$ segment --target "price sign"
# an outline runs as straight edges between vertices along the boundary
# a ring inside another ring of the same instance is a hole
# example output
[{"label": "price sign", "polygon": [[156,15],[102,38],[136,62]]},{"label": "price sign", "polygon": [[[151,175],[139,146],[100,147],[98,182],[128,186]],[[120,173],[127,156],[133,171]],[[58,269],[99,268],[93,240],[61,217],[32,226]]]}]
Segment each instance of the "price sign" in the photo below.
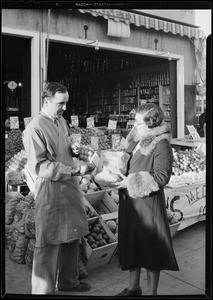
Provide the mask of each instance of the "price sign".
[{"label": "price sign", "polygon": [[93,128],[94,126],[94,117],[88,117],[87,120],[87,128]]},{"label": "price sign", "polygon": [[112,134],[112,149],[114,150],[118,150],[120,146],[120,134]]},{"label": "price sign", "polygon": [[125,148],[126,139],[123,137],[122,136],[120,143],[120,148],[123,149]]},{"label": "price sign", "polygon": [[186,125],[188,130],[189,130],[189,132],[191,136],[193,139],[193,140],[197,140],[201,139],[201,138],[197,131],[193,125]]},{"label": "price sign", "polygon": [[72,143],[79,142],[77,143],[81,144],[81,134],[72,134],[71,137],[71,141]]},{"label": "price sign", "polygon": [[115,120],[109,120],[108,123],[108,129],[112,129],[113,130],[117,128],[117,121]]},{"label": "price sign", "polygon": [[95,149],[93,150],[98,150],[99,148],[99,137],[94,136],[92,137],[91,138],[91,146]]},{"label": "price sign", "polygon": [[19,120],[18,116],[13,116],[15,117],[10,117],[10,129],[19,129]]},{"label": "price sign", "polygon": [[94,152],[94,153],[89,162],[91,163],[95,163],[94,164],[97,168],[99,163],[100,158],[97,153],[98,152]]},{"label": "price sign", "polygon": [[34,117],[28,117],[24,118],[25,129],[27,127],[30,122],[33,118]]},{"label": "price sign", "polygon": [[126,129],[131,129],[134,125],[134,120],[130,120],[127,122]]},{"label": "price sign", "polygon": [[78,116],[71,116],[71,124],[74,128],[75,127],[79,126],[79,120]]}]

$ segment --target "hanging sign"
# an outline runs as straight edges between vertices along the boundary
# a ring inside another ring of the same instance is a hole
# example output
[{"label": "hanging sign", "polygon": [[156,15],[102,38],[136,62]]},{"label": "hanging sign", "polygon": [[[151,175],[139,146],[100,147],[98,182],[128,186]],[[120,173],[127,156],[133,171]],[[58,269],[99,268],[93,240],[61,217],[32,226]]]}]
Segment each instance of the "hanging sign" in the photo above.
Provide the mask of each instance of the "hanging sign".
[{"label": "hanging sign", "polygon": [[19,120],[18,116],[13,116],[15,117],[10,117],[10,129],[19,129]]},{"label": "hanging sign", "polygon": [[117,127],[117,121],[115,120],[109,120],[108,123],[108,129],[115,130]]},{"label": "hanging sign", "polygon": [[181,222],[180,227],[177,229],[179,230],[183,229],[199,221],[205,220],[206,214],[206,186],[204,182],[199,184],[195,184],[183,186],[175,188],[165,188],[164,190],[165,194],[166,206],[172,213],[179,222]]},{"label": "hanging sign", "polygon": [[98,150],[99,148],[99,137],[95,136],[92,136],[91,139],[91,146],[95,149],[93,150]]},{"label": "hanging sign", "polygon": [[93,128],[94,126],[94,117],[88,117],[87,120],[87,128]]},{"label": "hanging sign", "polygon": [[194,141],[195,140],[200,140],[201,138],[196,129],[193,125],[185,125],[187,126],[187,130],[188,129],[190,134]]},{"label": "hanging sign", "polygon": [[25,119],[24,117],[24,121],[25,129],[27,127],[30,122],[33,118],[34,117],[26,117]]},{"label": "hanging sign", "polygon": [[79,120],[78,116],[74,115],[75,116],[71,116],[71,126],[76,127],[80,126],[79,125]]}]

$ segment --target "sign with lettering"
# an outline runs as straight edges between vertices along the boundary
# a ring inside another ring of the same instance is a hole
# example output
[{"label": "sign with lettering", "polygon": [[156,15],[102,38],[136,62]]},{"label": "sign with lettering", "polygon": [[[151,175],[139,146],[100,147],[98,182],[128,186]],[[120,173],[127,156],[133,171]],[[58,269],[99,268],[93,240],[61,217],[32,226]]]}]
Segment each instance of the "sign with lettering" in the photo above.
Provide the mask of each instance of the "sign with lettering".
[{"label": "sign with lettering", "polygon": [[19,120],[18,116],[13,116],[15,117],[10,117],[10,129],[19,129]]},{"label": "sign with lettering", "polygon": [[72,116],[71,117],[71,124],[74,128],[75,127],[79,126],[79,120],[78,116],[74,116],[76,115]]},{"label": "sign with lettering", "polygon": [[33,118],[34,117],[26,117],[25,119],[24,117],[24,121],[25,129],[27,127],[30,122]]},{"label": "sign with lettering", "polygon": [[88,117],[87,120],[87,128],[93,128],[94,126],[94,117]]},{"label": "sign with lettering", "polygon": [[201,139],[201,138],[196,129],[193,125],[186,125],[188,130],[189,130],[189,132],[191,136],[193,139],[193,140],[197,140]]},{"label": "sign with lettering", "polygon": [[165,195],[166,205],[169,210],[170,210],[177,220],[181,222],[180,227],[177,229],[179,230],[183,229],[199,221],[205,220],[206,210],[206,186],[204,182],[200,184],[195,184],[183,186],[175,188],[164,188]]},{"label": "sign with lettering", "polygon": [[91,139],[91,146],[95,149],[93,150],[98,150],[99,148],[99,137],[95,136],[92,136]]},{"label": "sign with lettering", "polygon": [[113,120],[109,120],[108,123],[108,129],[112,129],[113,130],[117,128],[117,121]]},{"label": "sign with lettering", "polygon": [[112,149],[114,150],[118,150],[120,147],[120,142],[121,138],[120,134],[112,134]]},{"label": "sign with lettering", "polygon": [[71,134],[71,142],[72,144],[76,142],[79,142],[77,143],[81,144],[81,134],[79,133],[80,134],[75,133],[77,134]]}]

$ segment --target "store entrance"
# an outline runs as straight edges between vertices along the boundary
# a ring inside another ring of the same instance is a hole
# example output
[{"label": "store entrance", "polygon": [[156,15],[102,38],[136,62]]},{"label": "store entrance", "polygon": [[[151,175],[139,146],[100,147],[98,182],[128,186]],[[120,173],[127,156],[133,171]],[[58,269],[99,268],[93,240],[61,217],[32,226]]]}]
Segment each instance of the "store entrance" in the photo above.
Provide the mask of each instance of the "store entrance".
[{"label": "store entrance", "polygon": [[18,116],[19,120],[19,127],[22,131],[24,129],[24,125],[23,118],[31,116],[31,40],[29,39],[8,35],[2,35],[2,73],[3,89],[2,94],[5,105],[5,121],[14,116]]},{"label": "store entrance", "polygon": [[[95,116],[96,126],[107,125],[109,118],[117,118],[119,128],[126,128],[130,112],[141,103],[153,102],[159,105],[164,105],[164,109],[167,114],[168,120],[171,108],[169,102],[170,88],[170,60],[159,57],[155,57],[103,49],[95,50],[95,47],[79,46],[51,41],[49,45],[49,55],[48,64],[47,81],[57,81],[62,83],[68,88],[70,99],[64,116],[70,123],[70,115],[79,115],[80,126],[85,126],[85,118],[91,116]],[[160,93],[168,93],[165,106]],[[176,103],[172,105],[176,109]],[[173,103],[177,100],[173,98]]]}]

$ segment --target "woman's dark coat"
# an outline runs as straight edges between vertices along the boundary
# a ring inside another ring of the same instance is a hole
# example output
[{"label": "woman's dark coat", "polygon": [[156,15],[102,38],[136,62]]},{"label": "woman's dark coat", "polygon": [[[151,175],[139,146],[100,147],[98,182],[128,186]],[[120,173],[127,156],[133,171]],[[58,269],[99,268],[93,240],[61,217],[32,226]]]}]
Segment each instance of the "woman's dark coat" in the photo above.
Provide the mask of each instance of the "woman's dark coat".
[{"label": "woman's dark coat", "polygon": [[141,146],[130,159],[129,164],[127,182],[127,189],[121,189],[119,192],[119,205],[118,236],[119,258],[122,270],[140,267],[155,271],[166,270],[179,270],[178,265],[173,250],[165,203],[165,198],[163,188],[169,181],[171,175],[173,158],[172,149],[170,143],[170,130],[167,124],[165,122],[160,126],[152,129],[138,141],[138,139],[134,129],[133,128],[127,137],[127,152],[131,153],[137,143]]}]

